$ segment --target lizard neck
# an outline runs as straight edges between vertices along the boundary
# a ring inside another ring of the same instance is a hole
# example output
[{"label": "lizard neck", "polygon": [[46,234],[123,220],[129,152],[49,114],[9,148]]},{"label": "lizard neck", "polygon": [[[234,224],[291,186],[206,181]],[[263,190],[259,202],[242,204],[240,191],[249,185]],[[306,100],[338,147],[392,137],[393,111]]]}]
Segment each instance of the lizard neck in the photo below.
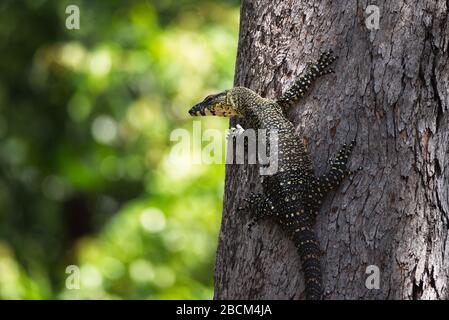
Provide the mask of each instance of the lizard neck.
[{"label": "lizard neck", "polygon": [[272,100],[263,98],[255,92],[247,88],[241,87],[237,87],[233,89],[233,102],[239,111],[248,122],[251,127],[255,129],[292,129],[292,124],[285,117],[279,104]]}]

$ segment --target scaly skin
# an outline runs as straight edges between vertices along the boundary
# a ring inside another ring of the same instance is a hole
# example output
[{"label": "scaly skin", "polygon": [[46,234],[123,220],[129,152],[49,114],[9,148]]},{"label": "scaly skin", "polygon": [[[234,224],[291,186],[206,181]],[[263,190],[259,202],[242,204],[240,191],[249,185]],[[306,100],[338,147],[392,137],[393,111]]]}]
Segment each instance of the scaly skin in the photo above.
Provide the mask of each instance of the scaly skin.
[{"label": "scaly skin", "polygon": [[258,129],[276,130],[278,135],[278,169],[276,173],[270,176],[265,176],[262,183],[263,189],[263,194],[251,194],[238,209],[252,212],[253,218],[248,225],[248,230],[259,220],[266,217],[271,217],[291,235],[301,258],[305,279],[306,299],[322,299],[322,276],[320,262],[321,251],[314,230],[315,221],[323,198],[329,191],[338,187],[346,176],[353,174],[346,166],[348,158],[355,144],[355,140],[342,147],[331,164],[328,172],[318,177],[315,176],[311,159],[305,147],[295,132],[294,125],[283,115],[286,109],[305,94],[315,79],[322,75],[332,72],[329,66],[335,59],[330,51],[321,55],[317,63],[309,65],[309,68],[281,98],[276,101],[263,98],[249,89],[242,87],[237,87],[215,95],[209,96],[202,102],[191,108],[189,112],[192,116],[201,115],[212,115],[231,116],[238,115],[244,117],[251,128]]}]

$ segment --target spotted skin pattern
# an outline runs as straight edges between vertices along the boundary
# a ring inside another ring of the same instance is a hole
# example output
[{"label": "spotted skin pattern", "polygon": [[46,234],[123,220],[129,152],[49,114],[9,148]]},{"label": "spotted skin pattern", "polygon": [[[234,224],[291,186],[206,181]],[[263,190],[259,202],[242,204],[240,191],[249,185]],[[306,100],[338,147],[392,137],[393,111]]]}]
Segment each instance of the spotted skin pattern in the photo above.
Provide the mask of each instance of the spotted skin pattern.
[{"label": "spotted skin pattern", "polygon": [[333,69],[329,67],[336,59],[336,57],[332,55],[332,50],[321,53],[320,57],[316,63],[309,63],[304,74],[300,76],[290,88],[276,102],[285,110],[306,94],[308,90],[314,81],[319,77],[326,74],[331,73],[335,73]]},{"label": "spotted skin pattern", "polygon": [[332,55],[332,50],[322,53],[317,63],[309,65],[308,69],[283,96],[276,101],[263,98],[251,90],[243,87],[237,87],[218,94],[209,96],[202,102],[191,108],[189,112],[192,116],[203,115],[238,115],[244,117],[248,126],[255,129],[265,129],[269,132],[276,129],[278,137],[278,170],[274,175],[264,176],[262,182],[263,192],[259,194],[250,194],[237,210],[252,212],[252,219],[248,224],[249,231],[260,220],[268,217],[273,219],[292,237],[301,258],[304,273],[306,293],[306,298],[312,300],[322,299],[322,275],[320,263],[321,252],[314,229],[317,214],[326,193],[338,187],[346,177],[351,176],[354,172],[347,169],[347,161],[355,145],[355,141],[343,146],[330,163],[330,169],[323,175],[316,177],[310,156],[301,140],[295,133],[294,125],[285,117],[284,113],[289,106],[306,94],[315,79],[333,71],[328,66],[337,59]]}]

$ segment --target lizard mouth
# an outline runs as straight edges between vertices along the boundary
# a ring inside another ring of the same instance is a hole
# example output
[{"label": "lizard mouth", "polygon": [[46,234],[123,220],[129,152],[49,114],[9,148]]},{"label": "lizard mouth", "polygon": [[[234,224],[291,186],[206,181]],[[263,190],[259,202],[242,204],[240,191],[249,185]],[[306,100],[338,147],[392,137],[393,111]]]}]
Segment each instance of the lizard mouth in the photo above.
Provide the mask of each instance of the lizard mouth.
[{"label": "lizard mouth", "polygon": [[192,116],[219,116],[228,117],[237,115],[237,112],[231,107],[220,103],[213,105],[207,104],[202,102],[194,106],[189,110],[189,114]]}]

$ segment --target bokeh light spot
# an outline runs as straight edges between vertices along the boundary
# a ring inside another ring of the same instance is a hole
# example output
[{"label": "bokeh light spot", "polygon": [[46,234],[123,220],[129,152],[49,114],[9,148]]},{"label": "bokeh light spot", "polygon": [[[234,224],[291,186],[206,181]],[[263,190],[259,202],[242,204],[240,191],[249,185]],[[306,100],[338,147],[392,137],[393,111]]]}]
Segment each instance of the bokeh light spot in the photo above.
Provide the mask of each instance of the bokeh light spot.
[{"label": "bokeh light spot", "polygon": [[121,277],[124,273],[125,271],[125,267],[122,262],[112,257],[106,257],[104,261],[104,276],[110,279],[117,279]]},{"label": "bokeh light spot", "polygon": [[65,65],[75,70],[79,70],[80,69],[85,58],[86,54],[84,47],[79,43],[75,42],[71,42],[62,46],[62,48],[59,53],[61,57],[59,57],[61,64]]},{"label": "bokeh light spot", "polygon": [[153,269],[153,267],[149,261],[141,259],[139,259],[132,262],[129,268],[130,277],[135,281],[138,282],[148,282],[153,280],[154,279],[155,273]]},{"label": "bokeh light spot", "polygon": [[165,216],[161,210],[156,208],[148,208],[143,211],[140,216],[140,221],[143,228],[145,230],[149,232],[157,232],[161,231],[165,228],[166,224],[166,221]]},{"label": "bokeh light spot", "polygon": [[84,95],[77,94],[70,100],[67,107],[68,107],[68,112],[72,119],[76,121],[81,121],[87,118],[87,117],[90,113],[91,109],[91,103],[89,99]]},{"label": "bokeh light spot", "polygon": [[92,289],[98,288],[102,286],[102,276],[98,269],[92,265],[85,265],[81,267],[81,284],[83,288],[87,288]]},{"label": "bokeh light spot", "polygon": [[109,144],[113,143],[116,139],[118,130],[116,121],[111,117],[106,115],[103,115],[96,117],[92,124],[92,134],[94,138],[97,142],[105,144]]},{"label": "bokeh light spot", "polygon": [[107,75],[110,71],[112,64],[111,56],[110,56],[109,52],[105,50],[101,50],[92,54],[90,58],[89,65],[89,69],[91,74],[97,77],[101,77]]},{"label": "bokeh light spot", "polygon": [[175,282],[176,278],[175,275],[171,269],[167,267],[157,267],[155,271],[155,277],[154,281],[157,286],[162,287],[168,287],[172,286]]}]

